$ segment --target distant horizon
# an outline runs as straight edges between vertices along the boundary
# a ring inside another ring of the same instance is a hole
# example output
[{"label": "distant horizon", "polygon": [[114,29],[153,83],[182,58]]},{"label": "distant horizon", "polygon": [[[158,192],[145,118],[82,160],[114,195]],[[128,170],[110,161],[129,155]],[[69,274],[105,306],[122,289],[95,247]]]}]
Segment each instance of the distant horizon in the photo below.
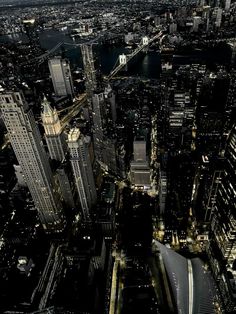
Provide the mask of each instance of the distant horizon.
[{"label": "distant horizon", "polygon": [[[0,4],[3,3],[25,3],[30,2],[28,3],[35,2],[42,2],[46,0],[0,0]],[[47,0],[47,2],[58,2],[63,1],[61,0]],[[63,0],[65,1],[73,1],[71,0]],[[72,0],[75,1],[79,1],[77,0]]]},{"label": "distant horizon", "polygon": [[55,3],[55,4],[63,2],[69,2],[67,3],[74,2],[83,1],[81,0],[0,0],[0,6],[20,6],[25,6],[30,5],[28,6],[43,4],[45,3],[46,5],[51,3]]}]

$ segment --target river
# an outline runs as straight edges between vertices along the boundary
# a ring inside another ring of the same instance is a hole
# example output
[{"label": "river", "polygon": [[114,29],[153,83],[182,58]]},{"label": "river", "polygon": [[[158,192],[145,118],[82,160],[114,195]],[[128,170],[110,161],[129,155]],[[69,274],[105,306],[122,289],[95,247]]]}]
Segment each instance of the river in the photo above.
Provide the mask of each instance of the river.
[{"label": "river", "polygon": [[[127,76],[140,76],[148,78],[159,78],[161,70],[161,58],[159,52],[155,51],[150,51],[146,54],[140,54],[134,58],[128,67]],[[216,63],[223,64],[229,64],[230,60],[230,49],[225,47],[215,48],[211,47],[203,51],[202,50],[192,51],[190,55],[178,55],[174,57],[174,64],[204,63],[211,65]],[[127,53],[131,52],[124,47],[94,45],[94,50],[100,64],[102,73],[107,74],[112,70],[116,63],[119,55],[123,53]],[[59,42],[74,43],[72,39],[67,35],[55,30],[44,30],[39,36],[40,44],[42,48],[48,50],[56,46]],[[68,57],[73,66],[77,66],[82,67],[82,60],[80,48],[67,45],[65,45],[65,56]],[[20,34],[6,35],[0,36],[0,43],[7,42],[28,42],[27,35],[19,33]]]},{"label": "river", "polygon": [[[133,62],[129,65],[127,75],[136,76],[141,76],[149,78],[158,78],[160,74],[160,69],[161,65],[160,60],[160,54],[155,51],[151,51],[146,54],[141,54],[135,58]],[[119,55],[123,53],[129,53],[130,51],[125,47],[123,47],[94,45],[94,50],[100,64],[102,73],[107,74],[112,70],[116,63]],[[70,43],[74,43],[72,39],[67,35],[55,30],[47,30],[42,32],[39,36],[40,44],[42,48],[48,50],[52,48],[60,42]],[[73,66],[77,66],[82,67],[82,59],[80,49],[79,47],[73,47],[65,44],[65,56],[68,57]],[[24,34],[15,34],[9,35],[0,36],[0,43],[7,42],[28,42],[27,36]]]}]

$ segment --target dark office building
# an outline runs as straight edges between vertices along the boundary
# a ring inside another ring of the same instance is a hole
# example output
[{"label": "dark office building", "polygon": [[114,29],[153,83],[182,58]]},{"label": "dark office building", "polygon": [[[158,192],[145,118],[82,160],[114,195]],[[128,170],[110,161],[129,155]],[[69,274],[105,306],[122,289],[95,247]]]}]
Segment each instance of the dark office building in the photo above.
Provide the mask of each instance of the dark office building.
[{"label": "dark office building", "polygon": [[225,164],[222,173],[216,196],[214,209],[211,220],[211,226],[212,238],[209,247],[209,252],[210,260],[214,275],[219,283],[220,289],[227,313],[235,313],[236,309],[236,261],[235,257],[236,255],[236,215],[235,211],[236,205],[236,180],[235,176],[236,162],[236,126],[235,124],[229,135],[225,155]]}]

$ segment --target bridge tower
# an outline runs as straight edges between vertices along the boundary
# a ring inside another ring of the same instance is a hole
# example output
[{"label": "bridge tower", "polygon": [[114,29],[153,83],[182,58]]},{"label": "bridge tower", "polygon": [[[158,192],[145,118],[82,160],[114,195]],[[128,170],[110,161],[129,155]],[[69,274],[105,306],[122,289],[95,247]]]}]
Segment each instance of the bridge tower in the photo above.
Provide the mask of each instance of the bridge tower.
[{"label": "bridge tower", "polygon": [[149,38],[146,36],[145,35],[142,39],[142,45],[145,46],[149,44]]},{"label": "bridge tower", "polygon": [[124,68],[126,72],[127,70],[127,57],[124,53],[120,55],[119,56],[119,64],[121,65],[125,65]]},{"label": "bridge tower", "polygon": [[149,38],[146,36],[145,35],[142,39],[142,46],[146,47],[142,50],[146,53],[147,53],[149,41]]}]

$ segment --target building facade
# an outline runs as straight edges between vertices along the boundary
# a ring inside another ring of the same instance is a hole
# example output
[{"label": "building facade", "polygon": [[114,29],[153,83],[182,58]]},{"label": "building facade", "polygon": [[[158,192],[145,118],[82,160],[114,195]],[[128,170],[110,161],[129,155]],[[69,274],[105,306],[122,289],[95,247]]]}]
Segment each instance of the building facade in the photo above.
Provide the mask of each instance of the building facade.
[{"label": "building facade", "polygon": [[113,173],[117,173],[117,146],[116,133],[114,127],[116,120],[116,112],[115,95],[111,88],[108,86],[103,93],[94,93],[92,100],[92,104],[93,136],[94,152],[97,160],[100,164],[103,169],[107,171],[111,171]]},{"label": "building facade", "polygon": [[44,229],[47,233],[54,232],[61,232],[64,226],[64,220],[62,212],[62,208],[57,187],[53,178],[48,159],[45,150],[44,151],[42,140],[32,112],[24,98],[24,96],[19,92],[11,92],[0,95],[0,105],[3,119],[7,129],[12,146],[24,176],[26,182],[31,194],[40,219]]},{"label": "building facade", "polygon": [[59,167],[56,172],[57,173],[57,177],[61,192],[61,195],[64,202],[67,208],[71,208],[70,209],[75,207],[74,192],[74,182],[72,177],[72,173],[70,165],[66,162],[62,164]]},{"label": "building facade", "polygon": [[55,57],[57,58],[50,59],[48,63],[51,77],[54,89],[55,95],[60,97],[61,96],[73,96],[74,92],[74,90],[69,61],[65,59],[59,58],[61,57]]},{"label": "building facade", "polygon": [[231,4],[231,0],[225,0],[225,9],[227,12],[230,8]]},{"label": "building facade", "polygon": [[131,182],[135,187],[139,187],[145,189],[150,189],[151,185],[150,176],[150,168],[146,152],[146,140],[143,138],[136,138],[133,144],[133,153],[134,157],[132,162],[131,163],[130,168],[130,172]]},{"label": "building facade", "polygon": [[104,95],[104,96],[109,108],[110,117],[112,121],[113,125],[115,125],[117,119],[116,104],[116,98],[115,94],[110,85],[109,85],[105,88]]},{"label": "building facade", "polygon": [[211,218],[211,228],[212,236],[208,251],[213,272],[218,282],[219,282],[220,290],[225,307],[227,312],[236,312],[236,214],[235,210],[236,206],[236,131],[236,125],[234,125],[229,135],[225,155],[225,162],[214,200],[215,205],[212,211]]},{"label": "building facade", "polygon": [[54,159],[58,161],[62,161],[64,159],[66,150],[66,145],[65,138],[63,132],[57,112],[58,111],[54,108],[53,110],[46,98],[45,97],[42,104],[43,110],[43,111],[41,115],[44,128],[45,132],[45,137],[51,160],[52,159]]},{"label": "building facade", "polygon": [[103,157],[102,154],[104,142],[104,137],[102,119],[102,108],[104,105],[104,96],[103,92],[98,94],[94,94],[92,98],[93,119],[93,138],[95,157],[96,155],[97,160],[102,161],[103,161]]},{"label": "building facade", "polygon": [[70,159],[72,167],[76,185],[77,190],[79,197],[81,207],[84,220],[90,220],[90,211],[91,207],[95,204],[97,195],[96,194],[96,190],[93,173],[91,162],[88,149],[89,142],[89,138],[83,136],[78,128],[73,128],[70,132],[68,136],[68,144],[70,151]]}]

